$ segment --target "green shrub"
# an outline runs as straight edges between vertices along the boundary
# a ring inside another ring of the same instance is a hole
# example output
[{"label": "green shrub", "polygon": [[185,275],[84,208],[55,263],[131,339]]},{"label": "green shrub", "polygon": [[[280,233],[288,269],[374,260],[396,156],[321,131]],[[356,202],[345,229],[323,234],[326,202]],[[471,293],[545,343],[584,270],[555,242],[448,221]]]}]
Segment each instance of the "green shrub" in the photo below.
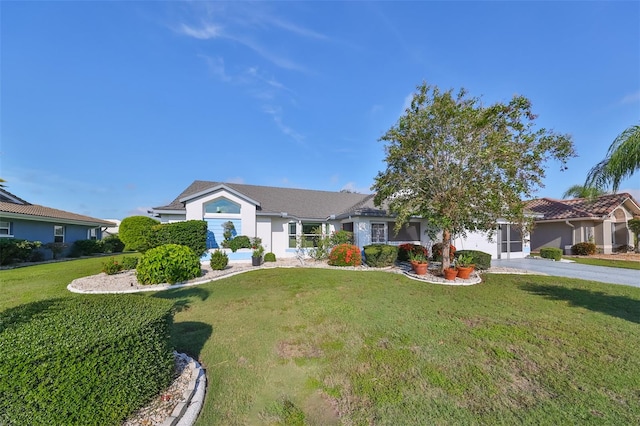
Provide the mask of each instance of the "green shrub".
[{"label": "green shrub", "polygon": [[[432,259],[435,261],[441,262],[442,260],[442,255],[443,245],[440,241],[432,246]],[[456,250],[455,246],[451,245],[450,246],[449,260],[454,259],[456,251]]]},{"label": "green shrub", "polygon": [[124,256],[121,260],[123,270],[129,270],[136,269],[139,261],[139,258],[134,256]]},{"label": "green shrub", "polygon": [[225,269],[228,264],[229,259],[227,254],[220,250],[216,250],[211,254],[210,265],[213,270],[221,270]]},{"label": "green shrub", "polygon": [[460,250],[455,253],[456,258],[462,255],[470,255],[472,259],[471,263],[475,264],[475,269],[482,270],[486,270],[490,268],[491,264],[491,254],[480,251],[474,250]]},{"label": "green shrub", "polygon": [[37,241],[29,241],[22,239],[4,238],[0,238],[0,265],[6,265],[14,263],[31,261],[35,253],[40,253],[36,250],[41,246],[41,242]]},{"label": "green shrub", "polygon": [[401,262],[410,260],[410,255],[413,251],[414,253],[418,252],[424,255],[424,257],[428,257],[428,250],[424,247],[420,245],[416,244],[409,243],[405,243],[398,246],[398,251],[397,260]]},{"label": "green shrub", "polygon": [[357,246],[349,244],[341,244],[333,248],[329,256],[328,264],[334,266],[357,266],[361,265],[362,259],[360,250]]},{"label": "green shrub", "polygon": [[122,263],[117,261],[114,257],[110,258],[102,264],[102,272],[106,273],[108,275],[113,275],[122,271],[123,267]]},{"label": "green shrub", "polygon": [[576,244],[571,247],[572,253],[575,255],[592,255],[596,253],[596,247],[595,243],[587,242],[582,242]]},{"label": "green shrub", "polygon": [[156,225],[152,228],[153,233],[151,237],[151,248],[167,244],[177,244],[186,246],[192,249],[198,256],[202,256],[206,252],[207,248],[206,242],[207,238],[207,222],[202,220],[191,220],[187,221],[166,224]]},{"label": "green shrub", "polygon": [[43,248],[47,249],[51,251],[53,259],[58,259],[61,254],[67,249],[68,245],[68,244],[61,242],[51,242],[43,245]]},{"label": "green shrub", "polygon": [[174,358],[168,341],[172,322],[172,303],[166,300],[134,295],[93,295],[89,297],[73,297],[35,302],[0,312],[0,425],[120,425],[124,419],[168,386],[171,382],[174,369]]},{"label": "green shrub", "polygon": [[270,252],[269,252],[264,255],[264,261],[267,262],[276,262],[276,256],[274,253]]},{"label": "green shrub", "polygon": [[102,240],[103,246],[103,253],[121,253],[124,249],[124,244],[117,235],[109,235]]},{"label": "green shrub", "polygon": [[376,244],[372,245],[364,246],[364,255],[366,264],[371,267],[385,267],[394,265],[395,262],[398,256],[398,247],[396,246],[381,244]]},{"label": "green shrub", "polygon": [[104,253],[104,248],[102,240],[77,240],[72,244],[69,256],[72,257],[89,256],[98,253]]},{"label": "green shrub", "polygon": [[354,240],[353,237],[353,233],[348,231],[342,230],[338,230],[331,234],[330,238],[330,242],[331,246],[336,246],[342,244],[353,244]]},{"label": "green shrub", "polygon": [[201,276],[200,256],[196,254],[188,247],[175,244],[167,244],[149,250],[142,256],[138,263],[137,270],[137,279],[142,284],[153,284],[168,283],[172,284],[178,282],[186,281]]},{"label": "green shrub", "polygon": [[146,216],[133,216],[123,219],[119,227],[119,231],[118,235],[120,239],[125,245],[126,250],[138,251],[143,253],[153,247],[153,227],[158,225],[158,221]]},{"label": "green shrub", "polygon": [[553,259],[557,261],[561,259],[563,253],[561,249],[560,248],[550,247],[544,247],[540,249],[540,256],[543,258]]},{"label": "green shrub", "polygon": [[247,248],[252,248],[251,239],[247,236],[241,235],[235,237],[227,243],[228,248],[232,250],[232,252],[236,252],[238,249]]}]

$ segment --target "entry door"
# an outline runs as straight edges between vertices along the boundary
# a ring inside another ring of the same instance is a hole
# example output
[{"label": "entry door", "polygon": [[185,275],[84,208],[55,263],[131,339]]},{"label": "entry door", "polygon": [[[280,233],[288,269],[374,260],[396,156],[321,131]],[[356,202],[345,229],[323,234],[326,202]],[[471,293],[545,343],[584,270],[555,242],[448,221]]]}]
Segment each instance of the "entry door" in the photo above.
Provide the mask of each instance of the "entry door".
[{"label": "entry door", "polygon": [[511,253],[523,251],[522,239],[522,235],[520,230],[517,226],[508,224],[501,224],[498,229],[498,260],[503,258],[509,259]]}]

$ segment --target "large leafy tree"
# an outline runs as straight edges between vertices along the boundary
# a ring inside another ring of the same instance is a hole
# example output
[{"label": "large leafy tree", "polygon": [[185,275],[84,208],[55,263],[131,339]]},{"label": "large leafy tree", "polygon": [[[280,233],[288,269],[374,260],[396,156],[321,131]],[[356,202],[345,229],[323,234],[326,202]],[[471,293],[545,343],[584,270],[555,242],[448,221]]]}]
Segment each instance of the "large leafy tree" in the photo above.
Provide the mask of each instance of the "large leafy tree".
[{"label": "large leafy tree", "polygon": [[622,180],[631,177],[636,171],[640,169],[640,125],[633,125],[618,135],[609,148],[605,159],[600,162],[589,171],[585,182],[585,186],[601,188],[605,188],[611,185],[613,193],[617,191]]},{"label": "large leafy tree", "polygon": [[480,230],[492,232],[495,228],[497,219],[502,218],[525,225],[524,198],[530,198],[533,192],[543,185],[545,163],[552,158],[560,161],[564,170],[566,161],[575,154],[570,137],[535,127],[530,101],[523,96],[514,96],[509,102],[484,106],[479,98],[469,97],[463,88],[456,94],[422,83],[415,92],[410,106],[400,118],[380,139],[385,142],[387,169],[376,176],[373,188],[376,192],[375,203],[379,206],[383,205],[397,217],[395,225],[399,228],[413,216],[423,217],[428,223],[427,232],[434,240],[441,231],[443,246],[443,268],[450,267],[449,248],[451,235],[465,235],[466,232]]}]

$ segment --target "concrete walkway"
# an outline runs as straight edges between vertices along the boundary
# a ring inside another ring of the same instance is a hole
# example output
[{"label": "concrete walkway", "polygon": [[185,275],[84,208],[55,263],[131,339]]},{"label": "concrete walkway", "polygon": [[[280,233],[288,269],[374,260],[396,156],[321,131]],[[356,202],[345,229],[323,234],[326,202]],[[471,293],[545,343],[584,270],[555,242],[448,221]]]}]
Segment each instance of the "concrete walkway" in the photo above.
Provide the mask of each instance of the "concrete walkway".
[{"label": "concrete walkway", "polygon": [[526,258],[522,259],[492,259],[491,266],[526,270],[547,275],[581,279],[614,284],[627,285],[636,287],[640,287],[640,270],[636,270],[580,264],[568,261],[556,261],[539,258]]}]

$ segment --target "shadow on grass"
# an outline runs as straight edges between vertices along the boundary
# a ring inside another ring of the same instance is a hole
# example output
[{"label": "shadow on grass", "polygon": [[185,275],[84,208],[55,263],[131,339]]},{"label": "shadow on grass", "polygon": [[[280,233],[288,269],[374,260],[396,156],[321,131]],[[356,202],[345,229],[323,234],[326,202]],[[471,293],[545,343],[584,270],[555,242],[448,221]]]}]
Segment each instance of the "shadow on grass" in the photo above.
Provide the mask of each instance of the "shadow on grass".
[{"label": "shadow on grass", "polygon": [[209,296],[210,292],[202,287],[195,286],[193,287],[171,289],[159,292],[153,295],[153,297],[171,300],[173,301],[176,312],[180,312],[188,309],[190,304],[196,301],[205,301]]},{"label": "shadow on grass", "polygon": [[624,296],[609,295],[603,292],[590,290],[549,285],[541,285],[528,283],[521,286],[522,289],[533,294],[539,295],[551,300],[564,300],[569,302],[572,306],[585,308],[595,312],[599,312],[635,323],[640,323],[640,301]]},{"label": "shadow on grass", "polygon": [[171,342],[176,351],[186,353],[195,359],[199,359],[201,351],[204,345],[210,337],[212,333],[212,326],[208,324],[200,322],[187,321],[185,322],[177,322],[173,324],[171,332]]},{"label": "shadow on grass", "polygon": [[62,304],[67,299],[63,298],[53,298],[29,303],[10,308],[0,313],[0,333],[9,327],[16,327],[22,324],[29,323],[33,318],[46,311],[49,311],[53,309],[63,309]]}]

